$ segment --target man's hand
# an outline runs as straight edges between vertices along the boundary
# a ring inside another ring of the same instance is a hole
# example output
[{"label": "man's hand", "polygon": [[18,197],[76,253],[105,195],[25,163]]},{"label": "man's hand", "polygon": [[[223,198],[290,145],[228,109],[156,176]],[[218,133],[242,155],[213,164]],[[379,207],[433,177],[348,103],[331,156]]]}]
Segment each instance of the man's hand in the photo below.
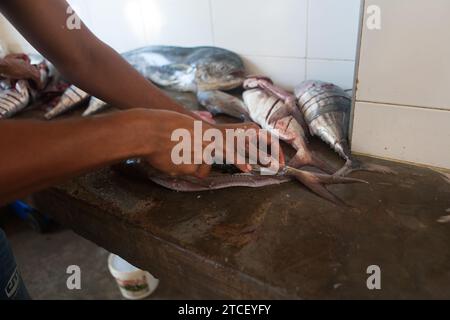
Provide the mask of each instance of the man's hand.
[{"label": "man's hand", "polygon": [[[182,114],[168,111],[152,111],[145,109],[132,112],[135,116],[138,111],[140,122],[139,129],[142,135],[139,138],[143,150],[141,153],[153,167],[161,171],[174,176],[185,176],[189,175],[203,178],[210,174],[211,165],[206,163],[203,157],[203,151],[211,142],[203,141],[203,135],[206,130],[211,129],[216,129],[221,132],[224,139],[224,144],[216,147],[222,149],[224,160],[230,161],[243,172],[250,172],[252,168],[248,161],[250,145],[256,141],[262,141],[273,149],[277,148],[280,151],[277,159],[260,150],[256,156],[264,159],[255,159],[255,155],[253,155],[253,161],[263,160],[263,166],[275,165],[279,167],[284,165],[284,158],[277,140],[270,137],[265,137],[261,132],[259,127],[254,123],[231,125],[214,125],[204,122],[202,124],[202,137],[195,138],[201,138],[202,152],[196,153],[194,149],[194,122],[198,120]],[[191,153],[188,158],[192,159],[192,163],[178,165],[174,164],[172,157],[172,152],[179,141],[171,141],[172,135],[178,129],[184,129],[188,131],[191,139]],[[239,145],[236,140],[231,146],[226,143],[226,131],[232,129],[244,132],[251,129],[254,135],[247,135],[243,149],[239,149]],[[226,155],[233,155],[234,159],[226,159]],[[256,144],[254,150],[257,150],[258,146]],[[148,123],[152,123],[151,127]]]},{"label": "man's hand", "polygon": [[39,69],[35,66],[31,65],[29,60],[22,55],[9,55],[0,61],[0,75],[6,78],[14,80],[31,80],[35,84],[37,88],[40,88],[42,85],[40,77],[40,73]]}]

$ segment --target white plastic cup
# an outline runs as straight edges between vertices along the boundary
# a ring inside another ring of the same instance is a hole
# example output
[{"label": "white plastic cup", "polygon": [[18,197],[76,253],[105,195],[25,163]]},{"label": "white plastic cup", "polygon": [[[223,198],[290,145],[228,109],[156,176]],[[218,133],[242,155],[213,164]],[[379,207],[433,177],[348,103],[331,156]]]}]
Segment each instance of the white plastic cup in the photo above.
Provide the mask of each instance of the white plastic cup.
[{"label": "white plastic cup", "polygon": [[154,277],[148,272],[139,269],[129,263],[120,257],[114,254],[110,254],[108,258],[108,266],[111,273],[115,279],[124,298],[131,300],[139,300],[144,299],[151,295],[155,291],[160,281]]}]

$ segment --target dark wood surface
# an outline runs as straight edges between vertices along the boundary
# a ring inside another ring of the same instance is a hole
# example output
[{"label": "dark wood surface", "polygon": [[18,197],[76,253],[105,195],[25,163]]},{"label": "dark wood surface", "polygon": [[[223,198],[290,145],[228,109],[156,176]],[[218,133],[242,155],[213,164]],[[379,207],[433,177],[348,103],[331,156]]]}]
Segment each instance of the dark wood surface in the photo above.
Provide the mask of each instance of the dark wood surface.
[{"label": "dark wood surface", "polygon": [[[450,215],[450,176],[428,169],[366,158],[361,160],[384,164],[396,170],[399,175],[380,175],[368,173],[355,173],[354,177],[365,179],[371,184],[335,186],[329,188],[349,204],[350,208],[338,207],[314,195],[296,182],[258,189],[235,188],[226,190],[195,193],[179,193],[167,190],[147,181],[138,180],[118,174],[108,167],[34,195],[35,206],[86,238],[125,258],[142,269],[148,270],[163,281],[169,281],[189,298],[288,298],[301,299],[358,298],[367,299],[390,298],[450,298],[450,225],[436,222],[441,216]],[[367,290],[367,267],[378,264],[382,273],[382,291]],[[340,164],[336,156],[324,144],[314,141],[312,146],[338,168]],[[178,101],[195,108],[195,101],[180,95]]]},{"label": "dark wood surface", "polygon": [[[258,189],[243,188],[197,193],[179,193],[166,190],[149,182],[134,180],[108,169],[98,171],[38,194],[34,197],[37,207],[90,240],[122,256],[138,266],[177,286],[190,298],[297,298],[301,299],[324,298],[450,298],[450,225],[436,222],[450,207],[450,186],[448,177],[428,169],[383,162],[398,171],[398,175],[385,176],[363,173],[354,175],[369,180],[371,185],[348,185],[330,187],[334,192],[351,204],[352,208],[338,207],[317,197],[295,182],[283,185]],[[367,290],[367,268],[371,265],[379,265],[382,271],[382,291]]]}]

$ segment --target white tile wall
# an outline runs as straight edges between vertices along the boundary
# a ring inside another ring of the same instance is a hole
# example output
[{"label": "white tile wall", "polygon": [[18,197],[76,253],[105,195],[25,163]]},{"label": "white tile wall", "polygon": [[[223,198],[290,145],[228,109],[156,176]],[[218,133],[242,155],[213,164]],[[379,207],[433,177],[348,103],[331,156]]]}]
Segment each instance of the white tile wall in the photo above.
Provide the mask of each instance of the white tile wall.
[{"label": "white tile wall", "polygon": [[354,84],[354,75],[355,61],[326,60],[322,60],[308,59],[307,64],[307,78],[310,79],[326,81],[334,83],[340,86],[345,89],[352,89]]},{"label": "white tile wall", "polygon": [[[265,73],[286,88],[290,89],[307,78],[313,78],[334,81],[347,88],[352,86],[356,43],[360,0],[165,0],[69,0],[89,28],[101,39],[120,52],[148,44],[160,44],[186,46],[214,45],[233,50],[242,55],[251,73]],[[7,28],[1,27],[0,32],[1,39],[5,38],[14,51],[30,51],[25,42]],[[0,26],[4,25],[0,19]]]},{"label": "white tile wall", "polygon": [[242,56],[248,73],[254,75],[263,74],[270,75],[273,81],[282,86],[290,90],[292,90],[299,81],[299,79],[306,79],[305,58],[285,58],[275,57],[253,56]]},{"label": "white tile wall", "polygon": [[358,100],[408,105],[431,108],[437,108],[450,110],[450,92],[449,88],[450,78],[450,44],[447,40],[450,27],[450,20],[448,16],[450,12],[450,0],[429,0],[426,5],[423,0],[408,0],[408,4],[400,0],[367,0],[367,6],[375,4],[380,7],[382,14],[382,29],[378,31],[370,31],[364,27],[364,40],[361,47],[361,60],[359,74],[365,80],[360,83],[358,94]]},{"label": "white tile wall", "polygon": [[13,52],[22,52],[33,53],[37,51],[18,33],[4,17],[0,15],[0,40],[2,43],[2,45],[6,47],[8,51]]},{"label": "white tile wall", "polygon": [[212,0],[212,6],[215,41],[216,45],[229,48],[241,54],[283,57],[293,57],[302,58],[306,57],[307,11],[307,0],[267,0],[263,1],[257,0]]},{"label": "white tile wall", "polygon": [[308,58],[317,59],[346,60],[354,61],[356,56],[357,37],[358,37],[360,13],[360,0],[311,0],[309,3],[309,17],[308,40]]},{"label": "white tile wall", "polygon": [[365,0],[365,6],[376,5],[381,8],[381,30],[370,30],[363,24],[358,77],[358,86],[352,138],[352,148],[356,152],[404,161],[450,169],[450,93],[448,86],[450,79],[450,64],[447,58],[450,54],[450,45],[445,41],[450,24],[446,17],[450,9],[450,2],[446,0]]},{"label": "white tile wall", "polygon": [[355,109],[353,147],[354,152],[415,163],[450,169],[450,111],[379,104],[375,103],[357,102]]}]

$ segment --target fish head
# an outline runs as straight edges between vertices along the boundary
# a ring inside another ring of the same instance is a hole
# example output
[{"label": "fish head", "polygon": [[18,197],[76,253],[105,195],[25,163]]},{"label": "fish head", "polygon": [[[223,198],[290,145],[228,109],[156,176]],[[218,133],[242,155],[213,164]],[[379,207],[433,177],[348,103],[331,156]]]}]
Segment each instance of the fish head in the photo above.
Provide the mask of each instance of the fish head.
[{"label": "fish head", "polygon": [[344,159],[348,160],[351,156],[350,150],[348,142],[348,121],[346,120],[347,116],[345,113],[336,111],[337,112],[330,112],[322,114],[310,122],[309,126],[311,131],[311,134],[318,137],[325,142]]},{"label": "fish head", "polygon": [[242,86],[245,79],[245,69],[242,61],[237,57],[233,58],[227,57],[209,57],[197,65],[196,79],[196,83],[199,91],[204,91],[221,90],[228,91]]}]

